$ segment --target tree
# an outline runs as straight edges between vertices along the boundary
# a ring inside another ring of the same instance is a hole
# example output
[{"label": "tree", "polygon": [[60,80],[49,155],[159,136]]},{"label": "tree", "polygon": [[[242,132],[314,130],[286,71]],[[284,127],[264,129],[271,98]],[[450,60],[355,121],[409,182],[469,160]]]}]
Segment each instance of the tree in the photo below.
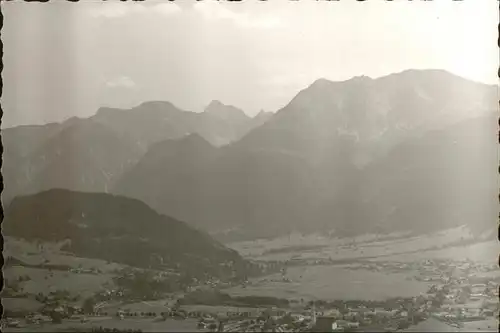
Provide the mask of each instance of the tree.
[{"label": "tree", "polygon": [[85,300],[82,307],[84,313],[89,314],[93,313],[95,309],[96,302],[94,298],[92,297],[90,297],[86,299]]},{"label": "tree", "polygon": [[59,312],[55,311],[51,311],[50,316],[52,320],[52,323],[56,324],[60,324],[62,321],[62,316]]},{"label": "tree", "polygon": [[69,318],[73,315],[75,311],[73,307],[68,307],[67,312],[67,317]]}]

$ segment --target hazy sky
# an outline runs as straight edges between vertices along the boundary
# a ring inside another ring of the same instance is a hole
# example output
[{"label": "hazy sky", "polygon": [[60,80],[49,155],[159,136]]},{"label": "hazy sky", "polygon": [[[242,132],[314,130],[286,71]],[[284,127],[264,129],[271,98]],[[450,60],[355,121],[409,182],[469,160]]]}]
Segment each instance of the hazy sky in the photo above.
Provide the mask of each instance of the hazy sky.
[{"label": "hazy sky", "polygon": [[274,111],[285,105],[296,93],[320,77],[342,81],[357,75],[376,77],[411,68],[440,68],[478,81],[496,83],[499,57],[497,46],[498,2],[494,0],[474,0],[394,1],[372,0],[357,2],[353,0],[327,1],[302,0],[297,2],[278,0],[263,2],[249,0],[239,3],[185,0],[174,2],[147,1],[142,3],[101,1],[75,3],[54,1],[46,3],[3,2],[4,26],[2,33],[4,56],[3,126],[59,121],[74,115],[85,116],[94,114],[99,106],[129,107],[147,100],[167,100],[186,110],[200,111],[213,99],[237,106],[252,116],[261,109]]}]

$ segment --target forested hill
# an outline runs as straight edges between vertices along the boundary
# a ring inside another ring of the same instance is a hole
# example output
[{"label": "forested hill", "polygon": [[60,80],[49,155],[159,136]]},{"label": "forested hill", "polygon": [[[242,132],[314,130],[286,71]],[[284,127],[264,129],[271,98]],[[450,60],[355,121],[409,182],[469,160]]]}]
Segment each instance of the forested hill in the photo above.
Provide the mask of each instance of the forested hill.
[{"label": "forested hill", "polygon": [[202,231],[197,230],[185,223],[156,212],[139,200],[99,193],[84,193],[58,189],[53,189],[33,195],[18,197],[6,208],[4,221],[2,227],[4,234],[29,240],[56,241],[67,241],[66,250],[82,257],[98,258],[139,267],[160,267],[178,269],[196,276],[210,275],[219,277],[245,275],[249,264],[235,251],[227,248]]}]

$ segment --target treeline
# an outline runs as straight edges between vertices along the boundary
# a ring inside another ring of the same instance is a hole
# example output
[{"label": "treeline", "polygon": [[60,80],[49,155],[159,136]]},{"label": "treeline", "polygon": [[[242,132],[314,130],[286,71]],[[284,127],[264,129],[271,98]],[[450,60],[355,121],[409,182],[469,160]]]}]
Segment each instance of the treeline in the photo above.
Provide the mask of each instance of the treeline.
[{"label": "treeline", "polygon": [[286,299],[282,299],[268,296],[239,296],[233,297],[228,294],[217,291],[203,291],[199,290],[184,296],[179,302],[180,305],[189,305],[196,304],[216,306],[252,307],[267,307],[271,306],[280,307],[288,307],[290,302]]},{"label": "treeline", "polygon": [[[183,272],[179,274],[162,274],[151,270],[135,269],[125,269],[119,272],[119,276],[114,278],[114,282],[117,287],[125,292],[127,297],[131,298],[150,299],[154,299],[160,297],[166,293],[170,293],[178,291],[187,291],[189,287],[197,286],[212,281],[213,276],[207,272],[201,271],[195,271],[192,269],[179,269]],[[227,274],[228,278],[219,280],[231,283],[240,283],[247,280],[249,277],[262,274],[263,270],[258,264],[246,263],[246,267],[239,271],[245,271],[247,274],[240,276],[234,275],[231,277]]]},{"label": "treeline", "polygon": [[294,246],[289,246],[281,248],[276,248],[263,251],[263,255],[276,254],[295,252],[302,252],[309,251],[320,250],[327,247],[327,245],[298,245]]},{"label": "treeline", "polygon": [[5,260],[5,267],[7,267],[20,266],[29,268],[46,269],[51,270],[68,271],[72,268],[71,267],[67,265],[53,264],[49,264],[46,262],[39,264],[29,264],[21,260],[11,256],[7,256]]},{"label": "treeline", "polygon": [[161,278],[158,278],[155,272],[144,270],[135,270],[135,271],[128,273],[122,275],[114,278],[114,282],[118,288],[122,289],[126,292],[127,297],[138,298],[144,298],[153,299],[164,294],[182,290],[193,284],[197,279],[192,276],[186,274],[165,276]]}]

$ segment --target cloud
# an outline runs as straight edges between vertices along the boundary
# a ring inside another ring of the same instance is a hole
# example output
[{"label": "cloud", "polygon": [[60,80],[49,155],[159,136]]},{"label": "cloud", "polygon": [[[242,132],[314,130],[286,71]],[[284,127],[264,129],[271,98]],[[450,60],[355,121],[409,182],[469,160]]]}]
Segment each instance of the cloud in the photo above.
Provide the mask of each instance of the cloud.
[{"label": "cloud", "polygon": [[193,6],[194,10],[200,14],[205,20],[226,20],[230,21],[238,27],[245,28],[268,29],[278,27],[283,25],[283,22],[277,17],[259,15],[261,16],[252,16],[247,13],[249,12],[237,13],[230,10],[223,5],[217,2],[198,2]]},{"label": "cloud", "polygon": [[167,3],[158,4],[153,7],[154,10],[158,13],[164,15],[170,15],[178,13],[182,11],[182,10],[180,6],[176,4],[171,2],[167,2]]},{"label": "cloud", "polygon": [[91,11],[91,16],[97,18],[117,18],[125,16],[132,13],[143,12],[146,9],[140,4],[131,3],[133,4],[112,3],[102,2],[93,7]]},{"label": "cloud", "polygon": [[128,15],[142,13],[155,13],[163,15],[170,15],[178,13],[182,11],[182,10],[177,4],[173,3],[164,3],[158,4],[151,6],[147,6],[142,4],[136,3],[104,3],[97,4],[91,11],[91,16],[97,18],[119,18],[124,17]]},{"label": "cloud", "polygon": [[275,17],[262,17],[258,18],[250,19],[247,17],[243,17],[245,18],[237,23],[242,27],[246,28],[269,29],[278,27],[282,26],[282,22],[279,18]]},{"label": "cloud", "polygon": [[134,81],[129,77],[125,76],[121,76],[110,80],[106,82],[106,86],[110,88],[126,88],[130,89],[135,87],[136,85]]}]

